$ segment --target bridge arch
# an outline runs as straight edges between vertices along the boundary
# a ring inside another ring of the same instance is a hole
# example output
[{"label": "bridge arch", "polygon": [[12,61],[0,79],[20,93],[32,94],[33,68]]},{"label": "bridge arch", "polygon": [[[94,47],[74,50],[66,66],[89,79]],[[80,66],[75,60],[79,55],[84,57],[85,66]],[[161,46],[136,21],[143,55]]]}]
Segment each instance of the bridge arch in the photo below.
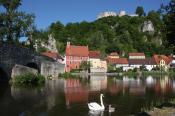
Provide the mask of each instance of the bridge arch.
[{"label": "bridge arch", "polygon": [[25,65],[28,67],[33,68],[37,70],[38,70],[39,74],[40,73],[40,69],[37,63],[33,62],[30,62]]},{"label": "bridge arch", "polygon": [[0,69],[0,80],[1,82],[5,82],[9,80],[7,72],[5,72],[5,71],[1,66]]}]

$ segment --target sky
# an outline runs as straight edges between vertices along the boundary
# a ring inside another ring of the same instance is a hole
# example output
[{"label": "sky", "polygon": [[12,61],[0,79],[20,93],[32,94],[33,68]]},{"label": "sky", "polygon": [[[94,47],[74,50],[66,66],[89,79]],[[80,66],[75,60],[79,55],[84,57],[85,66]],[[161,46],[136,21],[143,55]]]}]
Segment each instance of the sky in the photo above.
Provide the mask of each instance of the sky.
[{"label": "sky", "polygon": [[165,3],[163,4],[167,4],[169,0],[22,0],[22,4],[19,9],[19,10],[24,11],[28,13],[34,13],[36,17],[35,22],[36,25],[38,29],[45,29],[53,22],[59,21],[63,23],[64,24],[66,24],[70,22],[77,22],[86,21],[90,22],[96,20],[97,15],[102,12],[107,11],[114,11],[118,13],[122,10],[126,11],[127,14],[134,14],[137,6],[143,6],[145,11],[147,12],[151,10],[156,10],[160,8],[160,4]]}]

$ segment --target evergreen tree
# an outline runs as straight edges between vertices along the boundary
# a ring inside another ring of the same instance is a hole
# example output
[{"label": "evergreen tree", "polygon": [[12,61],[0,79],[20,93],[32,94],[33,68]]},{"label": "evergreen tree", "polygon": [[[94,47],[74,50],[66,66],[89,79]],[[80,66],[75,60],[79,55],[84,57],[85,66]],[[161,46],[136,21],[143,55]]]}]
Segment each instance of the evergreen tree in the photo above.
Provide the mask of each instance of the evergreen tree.
[{"label": "evergreen tree", "polygon": [[136,8],[136,12],[134,12],[140,16],[143,16],[145,14],[144,11],[143,7],[139,6]]}]

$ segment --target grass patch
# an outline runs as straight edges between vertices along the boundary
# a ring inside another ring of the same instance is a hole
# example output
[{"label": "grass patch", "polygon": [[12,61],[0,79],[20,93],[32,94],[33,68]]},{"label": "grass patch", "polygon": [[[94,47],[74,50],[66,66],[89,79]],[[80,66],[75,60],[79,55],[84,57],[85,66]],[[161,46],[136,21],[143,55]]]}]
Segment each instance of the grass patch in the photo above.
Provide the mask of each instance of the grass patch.
[{"label": "grass patch", "polygon": [[74,75],[71,73],[66,72],[64,73],[60,73],[58,77],[61,78],[67,79],[68,78],[79,78],[79,76],[78,75]]},{"label": "grass patch", "polygon": [[28,74],[21,75],[14,77],[13,81],[12,79],[12,84],[17,85],[40,85],[45,83],[45,79],[44,76],[43,76],[39,74],[37,75],[28,73]]}]

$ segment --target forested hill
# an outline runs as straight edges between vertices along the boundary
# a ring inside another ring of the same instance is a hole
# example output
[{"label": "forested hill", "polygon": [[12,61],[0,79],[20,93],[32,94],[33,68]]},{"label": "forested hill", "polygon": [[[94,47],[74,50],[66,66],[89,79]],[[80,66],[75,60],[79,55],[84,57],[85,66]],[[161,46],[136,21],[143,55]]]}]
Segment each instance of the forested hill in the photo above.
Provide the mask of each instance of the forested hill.
[{"label": "forested hill", "polygon": [[[110,17],[104,18],[91,22],[69,23],[64,25],[59,21],[52,23],[47,29],[43,30],[37,30],[34,21],[35,17],[34,15],[23,12],[18,9],[22,4],[22,0],[0,0],[0,5],[4,10],[0,10],[0,44],[3,43],[17,44],[17,45],[21,44],[19,40],[23,37],[29,38],[27,43],[29,43],[30,47],[37,44],[38,51],[43,51],[47,49],[40,46],[45,45],[50,42],[56,40],[56,44],[51,44],[54,46],[54,50],[60,52],[58,53],[64,54],[67,41],[71,41],[71,44],[78,45],[88,45],[91,50],[100,50],[103,55],[107,54],[111,52],[119,52],[121,56],[125,56],[128,52],[144,52],[148,56],[155,54],[170,54],[175,53],[175,0],[171,0],[167,5],[162,5],[158,11],[151,11],[146,14],[143,7],[138,6],[135,13],[139,16],[135,17],[126,16],[118,17]],[[48,42],[48,37],[55,38]]]},{"label": "forested hill", "polygon": [[57,42],[57,47],[59,52],[64,53],[64,49],[66,45],[66,42],[69,41],[73,44],[76,45],[88,45],[91,50],[100,50],[103,54],[108,53],[116,51],[121,52],[119,53],[124,54],[128,52],[144,52],[148,55],[152,55],[154,53],[165,53],[168,51],[164,48],[164,44],[166,44],[166,40],[164,37],[164,35],[161,30],[163,25],[157,13],[153,12],[154,14],[151,15],[146,17],[132,17],[128,16],[118,17],[108,17],[97,20],[93,22],[70,23],[65,26],[59,22],[53,23],[51,25],[48,30],[44,32],[40,32],[41,37],[37,37],[37,39],[41,39],[41,41],[47,41],[48,37],[48,34],[53,34],[53,35]]},{"label": "forested hill", "polygon": [[158,12],[154,11],[150,11],[147,15],[143,14],[136,17],[127,16],[117,17],[119,16],[113,17],[108,17],[99,19],[93,22],[70,23],[64,25],[58,21],[51,24],[47,30],[43,31],[37,31],[33,37],[33,38],[43,42],[43,41],[47,42],[48,36],[51,33],[55,39],[57,44],[57,48],[60,53],[64,54],[65,50],[66,42],[69,41],[75,45],[88,45],[90,50],[100,50],[104,55],[115,51],[119,52],[121,55],[125,56],[129,52],[144,52],[147,56],[151,56],[154,54],[173,54],[174,44],[169,40],[173,37],[168,38],[167,34],[167,30],[171,30],[173,35],[172,29],[173,28],[169,29],[167,25],[166,19],[171,18],[162,11],[161,10],[162,14]]}]

